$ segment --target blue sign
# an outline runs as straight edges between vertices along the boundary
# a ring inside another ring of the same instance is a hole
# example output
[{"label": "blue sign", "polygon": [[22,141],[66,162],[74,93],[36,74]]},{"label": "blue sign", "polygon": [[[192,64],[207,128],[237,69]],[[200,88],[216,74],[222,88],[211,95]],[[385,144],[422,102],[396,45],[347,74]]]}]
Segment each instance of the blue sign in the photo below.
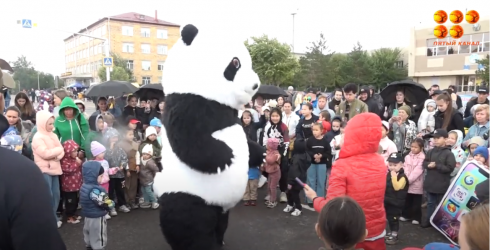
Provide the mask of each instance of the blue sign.
[{"label": "blue sign", "polygon": [[32,21],[28,19],[23,19],[22,22],[22,27],[25,28],[32,28]]},{"label": "blue sign", "polygon": [[474,53],[475,54],[471,54],[469,58],[470,63],[475,64],[473,63],[477,63],[475,62],[480,59],[479,55]]},{"label": "blue sign", "polygon": [[470,69],[470,65],[464,65],[464,69],[463,67],[464,70],[469,70]]},{"label": "blue sign", "polygon": [[113,64],[113,58],[111,57],[105,57],[103,63],[104,61],[104,66],[109,67],[111,67]]}]

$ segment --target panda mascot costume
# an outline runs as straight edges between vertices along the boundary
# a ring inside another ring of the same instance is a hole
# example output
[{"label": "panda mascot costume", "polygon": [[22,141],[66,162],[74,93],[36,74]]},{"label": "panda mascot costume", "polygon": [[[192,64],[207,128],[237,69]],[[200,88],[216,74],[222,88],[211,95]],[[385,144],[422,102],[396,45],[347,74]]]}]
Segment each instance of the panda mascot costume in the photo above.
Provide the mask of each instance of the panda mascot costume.
[{"label": "panda mascot costume", "polygon": [[161,134],[162,148],[162,162],[163,170],[155,176],[153,187],[160,204],[160,223],[163,234],[173,250],[210,250],[222,246],[224,235],[228,225],[229,210],[235,206],[242,198],[247,184],[249,166],[260,166],[264,159],[264,149],[256,143],[247,139],[238,116],[238,111],[244,105],[249,102],[260,86],[260,81],[253,69],[250,55],[243,42],[224,33],[222,29],[200,30],[195,25],[186,25],[181,32],[181,38],[169,52],[162,75],[162,84],[166,95],[165,106],[162,119],[163,126]]}]

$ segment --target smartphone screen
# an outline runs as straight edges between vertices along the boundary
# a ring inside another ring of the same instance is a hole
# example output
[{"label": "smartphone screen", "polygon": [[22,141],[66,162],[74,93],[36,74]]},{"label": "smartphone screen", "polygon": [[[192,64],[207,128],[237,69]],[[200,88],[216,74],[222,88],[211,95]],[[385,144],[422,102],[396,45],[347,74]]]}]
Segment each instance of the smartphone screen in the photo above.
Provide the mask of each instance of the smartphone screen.
[{"label": "smartphone screen", "polygon": [[295,179],[298,184],[303,187],[306,185],[297,177]]},{"label": "smartphone screen", "polygon": [[393,112],[393,116],[398,116],[398,109],[394,109]]}]

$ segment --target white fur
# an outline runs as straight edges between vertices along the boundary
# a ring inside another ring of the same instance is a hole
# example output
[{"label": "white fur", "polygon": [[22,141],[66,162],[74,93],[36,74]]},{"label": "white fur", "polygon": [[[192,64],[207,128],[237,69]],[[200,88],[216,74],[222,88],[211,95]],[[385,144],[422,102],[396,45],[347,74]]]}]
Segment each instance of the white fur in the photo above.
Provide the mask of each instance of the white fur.
[{"label": "white fur", "polygon": [[213,137],[224,142],[233,150],[234,156],[231,166],[217,174],[204,174],[192,169],[184,163],[179,160],[177,156],[173,153],[166,135],[166,131],[162,131],[162,156],[164,160],[162,172],[158,173],[155,178],[153,188],[158,197],[165,193],[169,193],[182,192],[199,196],[209,204],[222,206],[225,211],[233,207],[242,199],[248,178],[248,169],[249,151],[246,137],[241,126],[237,124],[230,127],[217,131],[212,134]]}]

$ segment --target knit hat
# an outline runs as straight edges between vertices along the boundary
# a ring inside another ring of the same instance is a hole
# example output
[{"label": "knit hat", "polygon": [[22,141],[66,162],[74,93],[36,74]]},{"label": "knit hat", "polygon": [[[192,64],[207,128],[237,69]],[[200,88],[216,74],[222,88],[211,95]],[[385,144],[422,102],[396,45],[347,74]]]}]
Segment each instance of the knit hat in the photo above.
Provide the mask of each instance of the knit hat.
[{"label": "knit hat", "polygon": [[157,135],[156,129],[154,127],[150,126],[146,128],[145,133],[146,138],[147,138],[151,135],[153,135],[151,134]]},{"label": "knit hat", "polygon": [[477,144],[479,146],[483,146],[485,142],[485,141],[482,137],[478,136],[476,136],[471,138],[468,144],[468,146],[469,148],[471,144]]},{"label": "knit hat", "polygon": [[155,117],[156,118],[153,118],[150,122],[150,126],[160,127],[160,128],[162,127],[162,123],[161,123],[160,119],[159,119]]},{"label": "knit hat", "polygon": [[382,121],[382,125],[388,132],[390,127],[389,125],[389,122],[385,121]]},{"label": "knit hat", "polygon": [[484,157],[486,161],[488,161],[489,155],[488,149],[484,146],[479,146],[475,149],[474,153],[474,157],[475,156],[479,154],[483,157]]},{"label": "knit hat", "polygon": [[142,154],[146,154],[153,155],[153,146],[150,144],[148,144],[144,146],[142,150]]},{"label": "knit hat", "polygon": [[276,138],[269,138],[267,141],[267,145],[268,149],[275,150],[277,150],[279,144],[279,140]]},{"label": "knit hat", "polygon": [[402,110],[406,112],[409,118],[411,115],[411,108],[407,105],[402,105],[402,106],[398,108],[398,110]]},{"label": "knit hat", "polygon": [[430,100],[427,104],[427,107],[431,106],[432,107],[435,109],[436,108],[437,108],[436,102],[434,100]]},{"label": "knit hat", "polygon": [[100,143],[96,141],[92,141],[91,144],[91,152],[94,157],[103,153],[106,151],[106,148]]}]

